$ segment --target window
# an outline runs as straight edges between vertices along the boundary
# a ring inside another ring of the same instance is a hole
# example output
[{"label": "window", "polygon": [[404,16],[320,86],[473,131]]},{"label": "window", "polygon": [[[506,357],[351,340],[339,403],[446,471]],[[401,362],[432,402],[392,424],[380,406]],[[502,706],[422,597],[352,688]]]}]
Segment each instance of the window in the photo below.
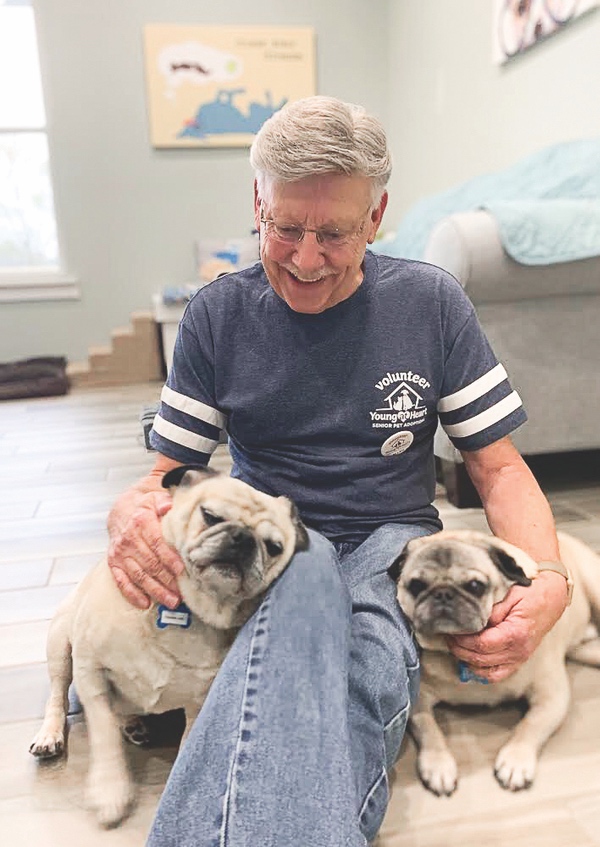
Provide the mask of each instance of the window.
[{"label": "window", "polygon": [[[30,0],[0,0],[0,286],[14,289],[31,287],[33,277],[36,285],[43,283],[54,285],[57,281],[60,262],[49,163],[49,158],[34,16]],[[22,299],[18,296],[1,299]]]}]

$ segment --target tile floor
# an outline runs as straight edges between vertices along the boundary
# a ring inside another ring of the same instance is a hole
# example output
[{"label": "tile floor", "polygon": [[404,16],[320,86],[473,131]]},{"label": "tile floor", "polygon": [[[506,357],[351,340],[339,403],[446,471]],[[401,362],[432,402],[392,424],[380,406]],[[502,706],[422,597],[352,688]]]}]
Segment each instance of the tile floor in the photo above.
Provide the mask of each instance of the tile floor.
[{"label": "tile floor", "polygon": [[[48,689],[44,646],[49,620],[61,599],[102,554],[106,546],[105,516],[116,495],[150,468],[153,459],[144,449],[138,418],[143,407],[157,400],[161,386],[153,384],[73,393],[63,398],[7,402],[0,404],[0,642],[0,816],[4,843],[41,847],[142,847],[176,749],[170,747],[146,751],[128,748],[139,787],[139,802],[132,817],[116,830],[102,831],[84,807],[82,786],[87,760],[86,728],[81,716],[70,717],[69,758],[39,765],[26,751],[38,726]],[[446,709],[441,713],[461,768],[461,784],[452,799],[437,799],[424,790],[415,775],[415,752],[409,738],[393,775],[393,796],[377,847],[466,847],[483,844],[495,847],[598,847],[600,840],[600,671],[572,665],[573,709],[566,723],[548,745],[533,789],[516,795],[502,791],[491,774],[494,755],[519,714],[514,706],[472,714]],[[559,526],[572,532],[600,552],[600,465],[587,459],[577,464],[566,456],[551,471],[535,470],[551,500]],[[447,527],[485,528],[480,509],[457,511],[440,494],[438,504]],[[229,460],[223,446],[214,460],[225,469]]]}]

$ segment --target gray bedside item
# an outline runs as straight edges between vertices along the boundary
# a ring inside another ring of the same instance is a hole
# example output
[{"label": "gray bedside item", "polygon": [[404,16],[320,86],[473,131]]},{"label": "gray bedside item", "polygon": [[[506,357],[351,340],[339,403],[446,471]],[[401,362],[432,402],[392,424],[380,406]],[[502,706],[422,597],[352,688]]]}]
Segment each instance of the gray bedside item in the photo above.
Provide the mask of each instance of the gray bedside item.
[{"label": "gray bedside item", "polygon": [[[517,263],[503,249],[495,219],[482,209],[448,215],[430,233],[423,259],[449,271],[458,279],[476,308],[477,314],[497,356],[507,369],[512,384],[522,399],[530,420],[513,435],[514,443],[524,456],[600,449],[600,256],[557,264],[527,265]],[[439,426],[435,440],[435,453],[442,466],[443,481],[457,506],[472,506],[473,492],[461,497],[461,475],[466,476],[460,455]]]},{"label": "gray bedside item", "polygon": [[160,408],[160,404],[158,403],[153,405],[144,407],[140,415],[139,419],[142,426],[145,447],[148,452],[154,452],[154,448],[150,445],[150,434],[153,425],[154,419]]}]

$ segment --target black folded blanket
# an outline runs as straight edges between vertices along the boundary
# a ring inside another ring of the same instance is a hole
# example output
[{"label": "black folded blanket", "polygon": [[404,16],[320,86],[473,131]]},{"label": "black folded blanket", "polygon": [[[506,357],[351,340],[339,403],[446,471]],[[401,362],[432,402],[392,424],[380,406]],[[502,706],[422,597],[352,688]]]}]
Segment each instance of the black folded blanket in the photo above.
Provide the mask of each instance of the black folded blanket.
[{"label": "black folded blanket", "polygon": [[0,400],[61,395],[68,393],[70,385],[66,372],[67,361],[65,357],[38,357],[10,363],[0,363]]}]

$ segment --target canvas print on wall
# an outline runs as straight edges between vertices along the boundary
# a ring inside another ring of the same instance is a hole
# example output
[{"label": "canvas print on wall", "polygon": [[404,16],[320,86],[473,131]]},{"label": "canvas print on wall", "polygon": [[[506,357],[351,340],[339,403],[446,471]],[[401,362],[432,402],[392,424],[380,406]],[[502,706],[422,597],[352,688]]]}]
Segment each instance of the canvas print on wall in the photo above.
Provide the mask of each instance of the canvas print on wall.
[{"label": "canvas print on wall", "polygon": [[577,17],[599,4],[599,0],[495,0],[494,10],[493,55],[496,63],[503,63],[512,57],[525,51],[541,40],[557,32]]},{"label": "canvas print on wall", "polygon": [[289,101],[316,94],[315,38],[313,29],[300,27],[187,26],[182,25],[148,24],[144,30],[145,63],[151,140],[154,147],[228,147],[249,146],[265,120]]}]

